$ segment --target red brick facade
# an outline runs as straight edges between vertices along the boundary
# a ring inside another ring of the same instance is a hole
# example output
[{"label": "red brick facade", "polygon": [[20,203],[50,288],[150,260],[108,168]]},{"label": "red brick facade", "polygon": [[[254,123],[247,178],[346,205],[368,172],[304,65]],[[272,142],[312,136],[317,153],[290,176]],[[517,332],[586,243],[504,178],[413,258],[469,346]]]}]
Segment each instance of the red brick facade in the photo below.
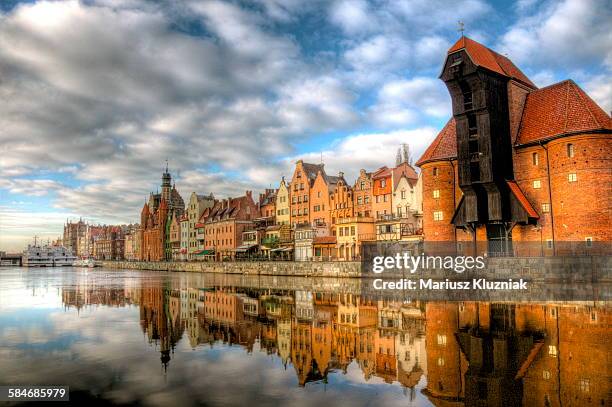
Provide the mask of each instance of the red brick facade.
[{"label": "red brick facade", "polygon": [[[490,54],[500,56],[467,38],[464,45],[455,45],[448,54],[471,46],[470,56],[479,65],[509,77],[508,86],[508,118],[511,138],[514,179],[518,186],[518,193],[524,195],[523,206],[534,208],[536,224],[516,224],[511,230],[511,239],[515,241],[545,242],[550,241],[608,241],[612,239],[611,225],[612,221],[612,128],[610,117],[572,81],[566,81],[540,89],[535,88],[514,65],[498,58],[499,65],[485,66],[493,61],[483,57]],[[442,241],[471,240],[473,235],[455,227],[451,222],[463,194],[458,185],[457,166],[457,145],[455,120],[451,119],[416,164],[421,167],[423,176],[423,227],[426,241]],[[481,224],[476,231],[476,240],[487,240],[485,228]]]}]

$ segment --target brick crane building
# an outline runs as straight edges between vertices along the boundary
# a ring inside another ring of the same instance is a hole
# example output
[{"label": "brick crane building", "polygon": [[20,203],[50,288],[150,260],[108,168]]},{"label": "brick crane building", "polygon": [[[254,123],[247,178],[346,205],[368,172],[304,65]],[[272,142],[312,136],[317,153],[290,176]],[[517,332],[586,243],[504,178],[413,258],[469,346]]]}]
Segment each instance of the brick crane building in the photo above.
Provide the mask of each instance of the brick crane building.
[{"label": "brick crane building", "polygon": [[530,241],[547,242],[550,248],[558,241],[576,241],[611,240],[612,182],[612,127],[610,117],[574,81],[568,80],[539,89],[509,59],[466,37],[462,37],[449,49],[440,78],[445,82],[452,100],[453,115],[417,163],[423,173],[423,226],[426,241],[486,240],[491,241]]}]

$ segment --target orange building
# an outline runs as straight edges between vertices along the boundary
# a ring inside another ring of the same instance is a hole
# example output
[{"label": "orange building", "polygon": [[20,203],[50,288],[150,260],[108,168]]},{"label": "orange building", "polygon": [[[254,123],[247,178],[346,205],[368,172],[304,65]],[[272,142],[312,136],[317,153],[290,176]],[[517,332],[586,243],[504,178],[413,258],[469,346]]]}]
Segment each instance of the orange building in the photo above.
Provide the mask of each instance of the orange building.
[{"label": "orange building", "polygon": [[382,219],[386,215],[390,215],[393,213],[392,202],[392,170],[385,166],[372,173],[372,211],[376,220]]},{"label": "orange building", "polygon": [[568,80],[539,89],[507,58],[466,37],[462,37],[449,51],[441,77],[449,89],[453,106],[453,117],[442,130],[417,163],[421,167],[423,175],[424,240],[469,240],[546,242],[547,248],[554,248],[559,241],[582,241],[589,248],[593,241],[609,241],[612,237],[610,226],[612,218],[612,144],[610,140],[612,132],[610,117],[574,81]]},{"label": "orange building", "polygon": [[300,159],[296,164],[289,193],[290,199],[290,216],[292,228],[300,224],[310,224],[311,220],[310,209],[310,191],[319,172],[323,172],[323,164],[318,165],[314,164],[305,163]]},{"label": "orange building", "polygon": [[205,223],[205,252],[213,255],[216,260],[230,259],[235,257],[236,250],[243,244],[243,232],[251,229],[253,224],[253,219],[258,215],[258,209],[252,198],[252,192],[247,190],[244,196],[237,198],[226,198],[216,203],[214,207],[206,209],[203,215],[206,219]]},{"label": "orange building", "polygon": [[330,194],[333,194],[341,177],[332,176],[328,176],[322,166],[318,171],[310,191],[310,217],[311,223],[314,227],[326,229],[324,235],[329,235],[331,227],[330,212]]},{"label": "orange building", "polygon": [[277,189],[266,189],[265,192],[259,195],[259,204],[258,202],[259,210],[259,217],[271,218],[273,223],[275,222],[276,212],[276,197]]},{"label": "orange building", "polygon": [[335,190],[330,193],[329,217],[332,230],[332,235],[336,235],[335,226],[338,219],[350,218],[354,216],[354,202],[353,189],[347,183],[343,176],[344,174],[340,172],[338,181]]},{"label": "orange building", "polygon": [[354,205],[354,212],[356,217],[372,217],[372,188],[373,184],[372,179],[372,174],[367,172],[361,168],[359,176],[356,181],[353,189]]}]

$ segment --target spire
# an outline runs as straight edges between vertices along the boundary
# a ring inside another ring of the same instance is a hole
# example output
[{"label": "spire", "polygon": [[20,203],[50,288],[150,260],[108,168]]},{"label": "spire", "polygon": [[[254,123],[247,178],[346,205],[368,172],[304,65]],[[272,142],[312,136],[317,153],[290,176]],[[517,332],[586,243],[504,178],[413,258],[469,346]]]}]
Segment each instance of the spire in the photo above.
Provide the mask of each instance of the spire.
[{"label": "spire", "polygon": [[464,27],[465,25],[463,21],[459,20],[457,21],[458,27],[457,31],[461,33],[461,37],[464,37],[464,33],[465,29]]}]

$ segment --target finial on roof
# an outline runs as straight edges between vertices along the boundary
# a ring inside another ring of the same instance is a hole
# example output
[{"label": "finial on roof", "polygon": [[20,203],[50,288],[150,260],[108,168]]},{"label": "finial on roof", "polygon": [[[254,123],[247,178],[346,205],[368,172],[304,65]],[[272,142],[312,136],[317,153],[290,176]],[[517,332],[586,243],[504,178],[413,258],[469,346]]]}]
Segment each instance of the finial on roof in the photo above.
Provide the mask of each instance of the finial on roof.
[{"label": "finial on roof", "polygon": [[464,27],[465,25],[463,21],[459,20],[458,19],[457,25],[458,23],[458,27],[457,31],[461,33],[461,37],[465,36],[464,35],[465,28]]},{"label": "finial on roof", "polygon": [[169,172],[168,167],[168,160],[167,157],[165,161],[166,163],[165,173],[168,173]]}]

